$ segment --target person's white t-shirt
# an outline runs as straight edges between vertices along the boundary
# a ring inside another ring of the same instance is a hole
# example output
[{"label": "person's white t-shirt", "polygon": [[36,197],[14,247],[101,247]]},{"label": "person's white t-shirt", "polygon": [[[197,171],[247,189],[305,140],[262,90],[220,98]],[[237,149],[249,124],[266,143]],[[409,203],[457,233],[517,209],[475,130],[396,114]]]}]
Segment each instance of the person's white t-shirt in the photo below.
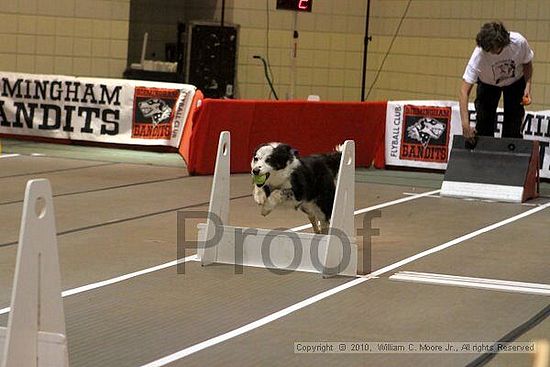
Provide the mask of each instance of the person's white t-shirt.
[{"label": "person's white t-shirt", "polygon": [[505,86],[513,84],[523,76],[523,64],[530,62],[533,58],[534,54],[527,41],[522,35],[516,32],[510,32],[510,44],[503,48],[502,52],[498,55],[483,51],[479,46],[475,48],[467,65],[463,78],[468,83],[472,84],[477,83],[478,79],[484,83],[496,86]]}]

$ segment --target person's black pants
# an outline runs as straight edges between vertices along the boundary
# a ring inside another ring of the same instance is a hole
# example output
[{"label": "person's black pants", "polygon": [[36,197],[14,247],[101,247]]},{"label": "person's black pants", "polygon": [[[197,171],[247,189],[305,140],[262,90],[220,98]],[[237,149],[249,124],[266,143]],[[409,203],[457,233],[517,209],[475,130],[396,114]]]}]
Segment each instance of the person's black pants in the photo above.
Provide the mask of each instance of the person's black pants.
[{"label": "person's black pants", "polygon": [[520,130],[525,111],[524,107],[521,103],[525,88],[525,80],[522,76],[522,78],[509,86],[499,87],[491,85],[478,81],[477,86],[477,95],[475,100],[476,118],[476,128],[478,135],[485,136],[494,136],[497,120],[497,115],[496,113],[501,94],[504,95],[503,105],[504,111],[504,116],[502,137],[522,138],[522,135]]}]

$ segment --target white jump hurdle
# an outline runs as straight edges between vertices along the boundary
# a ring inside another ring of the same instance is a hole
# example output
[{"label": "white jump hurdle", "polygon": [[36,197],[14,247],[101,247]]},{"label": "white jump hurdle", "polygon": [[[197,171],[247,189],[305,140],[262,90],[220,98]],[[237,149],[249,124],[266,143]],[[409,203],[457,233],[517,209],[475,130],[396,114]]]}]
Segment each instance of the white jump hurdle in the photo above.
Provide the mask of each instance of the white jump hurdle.
[{"label": "white jump hurdle", "polygon": [[[234,264],[248,266],[322,273],[324,277],[338,275],[357,276],[357,248],[354,235],[354,206],[355,146],[352,140],[345,141],[338,175],[332,216],[328,235],[278,230],[272,230],[247,227],[228,226],[230,194],[230,133],[224,130],[220,135],[209,207],[209,212],[221,219],[221,225],[211,218],[205,223],[199,224],[198,246],[198,255],[203,265],[215,263]],[[214,238],[211,245],[206,242]]]},{"label": "white jump hurdle", "polygon": [[61,294],[60,275],[52,195],[49,182],[43,179],[29,181],[26,187],[13,288],[10,313],[7,328],[0,328],[0,367],[68,367],[68,354],[63,306]]}]

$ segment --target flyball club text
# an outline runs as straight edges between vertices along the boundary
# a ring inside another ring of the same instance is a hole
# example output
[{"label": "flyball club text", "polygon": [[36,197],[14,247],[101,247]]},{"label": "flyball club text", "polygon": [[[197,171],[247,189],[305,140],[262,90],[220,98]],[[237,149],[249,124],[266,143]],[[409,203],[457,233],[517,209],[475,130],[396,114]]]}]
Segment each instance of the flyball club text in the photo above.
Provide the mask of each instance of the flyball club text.
[{"label": "flyball club text", "polygon": [[[99,135],[117,135],[119,131],[120,107],[120,96],[121,86],[109,86],[102,84],[83,83],[72,81],[18,79],[14,81],[7,78],[1,78],[0,96],[13,99],[13,106],[7,106],[5,100],[0,99],[0,126],[45,130],[61,130],[72,133],[78,127],[81,133],[97,134],[92,127],[92,119],[102,119]],[[35,122],[35,114],[42,111],[42,118]],[[6,111],[14,111],[13,116],[8,117]],[[56,104],[48,103],[52,101],[60,101]],[[26,101],[14,101],[18,99],[23,99]]]}]

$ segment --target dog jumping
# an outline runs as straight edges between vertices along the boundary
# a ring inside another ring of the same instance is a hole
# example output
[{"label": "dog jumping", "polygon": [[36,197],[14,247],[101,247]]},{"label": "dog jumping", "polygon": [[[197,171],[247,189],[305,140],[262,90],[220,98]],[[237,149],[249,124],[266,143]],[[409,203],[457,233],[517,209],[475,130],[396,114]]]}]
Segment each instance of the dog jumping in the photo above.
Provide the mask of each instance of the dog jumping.
[{"label": "dog jumping", "polygon": [[266,217],[275,207],[280,206],[290,207],[305,213],[311,223],[315,233],[328,234],[336,187],[335,182],[338,173],[343,146],[337,146],[334,152],[313,155],[305,157],[300,157],[297,150],[284,143],[273,142],[261,145],[255,150],[251,163],[251,171],[254,183],[253,196],[256,203],[261,206],[261,214]]}]

